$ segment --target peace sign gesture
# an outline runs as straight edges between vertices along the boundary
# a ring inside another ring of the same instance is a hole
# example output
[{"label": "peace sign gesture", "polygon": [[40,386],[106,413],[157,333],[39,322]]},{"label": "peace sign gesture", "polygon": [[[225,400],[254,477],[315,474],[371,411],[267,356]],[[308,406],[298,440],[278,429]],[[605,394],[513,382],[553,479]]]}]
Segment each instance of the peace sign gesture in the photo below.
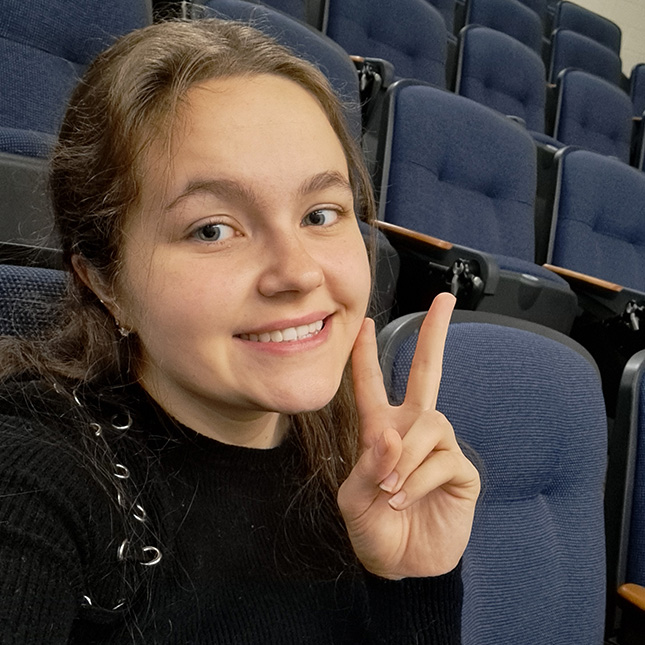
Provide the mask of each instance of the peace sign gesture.
[{"label": "peace sign gesture", "polygon": [[388,401],[378,361],[373,320],[366,319],[355,343],[352,355],[354,390],[360,422],[361,456],[339,491],[338,502],[356,555],[366,569],[379,576],[392,579],[441,575],[453,569],[459,561],[470,537],[475,505],[480,489],[479,473],[461,451],[449,421],[435,408],[441,377],[444,344],[454,303],[454,297],[446,293],[436,297],[420,329],[417,347],[411,367],[405,400],[401,406],[391,406]]}]

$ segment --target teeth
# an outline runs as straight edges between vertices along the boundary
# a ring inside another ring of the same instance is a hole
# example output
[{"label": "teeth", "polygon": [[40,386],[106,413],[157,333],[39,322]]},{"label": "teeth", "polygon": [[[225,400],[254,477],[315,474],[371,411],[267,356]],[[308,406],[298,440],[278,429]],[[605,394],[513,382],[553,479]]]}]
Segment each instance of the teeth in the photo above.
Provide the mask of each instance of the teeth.
[{"label": "teeth", "polygon": [[302,325],[281,330],[276,330],[259,334],[240,334],[240,339],[247,340],[254,342],[272,342],[279,343],[279,342],[300,340],[316,334],[322,330],[324,321],[320,320],[313,323]]}]

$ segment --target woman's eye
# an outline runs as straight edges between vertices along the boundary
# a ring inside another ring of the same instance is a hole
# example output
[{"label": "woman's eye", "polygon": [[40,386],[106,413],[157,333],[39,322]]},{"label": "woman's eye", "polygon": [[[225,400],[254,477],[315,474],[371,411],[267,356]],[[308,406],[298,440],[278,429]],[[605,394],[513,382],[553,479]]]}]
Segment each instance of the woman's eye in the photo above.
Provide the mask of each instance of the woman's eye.
[{"label": "woman's eye", "polygon": [[338,211],[331,209],[317,209],[307,214],[303,220],[303,224],[306,226],[328,226],[336,222],[339,217]]},{"label": "woman's eye", "polygon": [[221,223],[211,223],[200,227],[194,232],[194,236],[201,241],[210,242],[222,241],[234,236],[236,231],[229,225]]}]

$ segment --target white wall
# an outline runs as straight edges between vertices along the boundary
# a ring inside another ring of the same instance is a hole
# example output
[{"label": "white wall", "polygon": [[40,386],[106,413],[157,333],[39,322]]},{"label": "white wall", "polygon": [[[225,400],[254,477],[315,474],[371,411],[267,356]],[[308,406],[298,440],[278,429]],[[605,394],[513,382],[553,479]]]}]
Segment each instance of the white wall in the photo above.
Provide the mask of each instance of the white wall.
[{"label": "white wall", "polygon": [[645,62],[645,0],[572,0],[579,4],[608,18],[618,24],[622,31],[622,38],[621,55],[624,73],[629,76],[631,69],[636,63]]}]

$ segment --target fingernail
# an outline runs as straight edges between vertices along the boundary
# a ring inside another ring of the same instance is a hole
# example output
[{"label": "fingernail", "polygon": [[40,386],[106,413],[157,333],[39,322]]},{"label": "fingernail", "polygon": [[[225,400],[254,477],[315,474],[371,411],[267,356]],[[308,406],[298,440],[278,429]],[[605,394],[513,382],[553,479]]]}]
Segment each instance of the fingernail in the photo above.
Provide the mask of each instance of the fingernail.
[{"label": "fingernail", "polygon": [[398,472],[394,471],[389,475],[380,483],[379,487],[384,491],[389,493],[393,491],[398,481]]},{"label": "fingernail", "polygon": [[406,497],[406,492],[402,490],[395,495],[391,497],[388,501],[391,507],[397,510],[404,504]]}]

